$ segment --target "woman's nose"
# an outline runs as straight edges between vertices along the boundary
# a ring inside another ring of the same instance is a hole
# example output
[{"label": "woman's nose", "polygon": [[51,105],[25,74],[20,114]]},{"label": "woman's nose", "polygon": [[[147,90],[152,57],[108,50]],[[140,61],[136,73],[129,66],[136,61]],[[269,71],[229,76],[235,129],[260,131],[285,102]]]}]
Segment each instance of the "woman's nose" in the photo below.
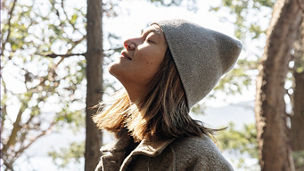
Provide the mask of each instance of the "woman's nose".
[{"label": "woman's nose", "polygon": [[136,48],[136,44],[135,40],[131,39],[128,39],[124,41],[124,45],[125,49],[130,50],[134,50]]}]

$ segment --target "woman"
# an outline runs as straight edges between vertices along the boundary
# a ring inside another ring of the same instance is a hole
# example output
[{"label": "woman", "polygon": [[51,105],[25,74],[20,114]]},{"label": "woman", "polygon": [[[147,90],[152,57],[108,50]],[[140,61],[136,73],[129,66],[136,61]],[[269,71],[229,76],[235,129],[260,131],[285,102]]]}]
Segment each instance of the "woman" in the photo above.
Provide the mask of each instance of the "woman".
[{"label": "woman", "polygon": [[117,141],[113,144],[101,148],[102,156],[96,170],[111,171],[126,170],[143,171],[148,170],[152,171],[173,170],[208,170],[212,171],[221,170],[233,170],[231,166],[220,153],[209,137],[214,130],[206,128],[198,121],[193,120],[188,114],[193,105],[207,95],[223,74],[230,70],[236,61],[241,49],[241,43],[225,35],[202,27],[184,20],[168,20],[154,23],[144,30],[141,36],[126,40],[124,44],[124,49],[121,54],[120,60],[109,67],[109,72],[121,82],[125,89],[121,90],[113,104],[106,106],[104,101],[101,105],[101,110],[93,118],[98,127],[115,133]]}]

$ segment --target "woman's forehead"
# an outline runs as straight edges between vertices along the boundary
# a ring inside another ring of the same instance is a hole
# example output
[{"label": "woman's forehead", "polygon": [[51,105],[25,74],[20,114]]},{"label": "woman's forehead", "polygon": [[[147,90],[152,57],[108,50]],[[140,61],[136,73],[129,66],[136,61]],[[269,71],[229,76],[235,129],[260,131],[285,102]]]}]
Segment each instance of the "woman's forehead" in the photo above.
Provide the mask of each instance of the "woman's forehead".
[{"label": "woman's forehead", "polygon": [[157,34],[161,35],[162,32],[159,26],[155,24],[153,24],[141,30],[141,34],[148,32],[152,32],[151,31],[156,33]]}]

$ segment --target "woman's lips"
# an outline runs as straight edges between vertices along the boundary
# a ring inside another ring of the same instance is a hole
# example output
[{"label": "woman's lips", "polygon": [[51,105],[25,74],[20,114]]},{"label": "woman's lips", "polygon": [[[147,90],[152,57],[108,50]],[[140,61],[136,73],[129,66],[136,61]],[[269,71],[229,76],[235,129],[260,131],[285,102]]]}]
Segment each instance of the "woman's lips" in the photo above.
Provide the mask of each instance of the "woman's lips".
[{"label": "woman's lips", "polygon": [[123,52],[121,53],[122,57],[129,59],[127,60],[131,60],[133,59],[129,57],[126,53],[127,52]]}]

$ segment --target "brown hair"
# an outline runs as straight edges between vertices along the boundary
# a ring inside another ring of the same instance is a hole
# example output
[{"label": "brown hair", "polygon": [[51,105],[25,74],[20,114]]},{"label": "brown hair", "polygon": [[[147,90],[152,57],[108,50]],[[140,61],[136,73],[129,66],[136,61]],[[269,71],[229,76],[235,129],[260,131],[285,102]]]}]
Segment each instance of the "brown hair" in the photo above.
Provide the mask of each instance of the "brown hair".
[{"label": "brown hair", "polygon": [[110,105],[106,108],[106,102],[101,102],[99,105],[99,109],[97,113],[93,118],[94,122],[96,123],[98,128],[118,133],[123,128],[127,128],[134,140],[139,141],[146,138],[152,140],[174,138],[172,137],[193,136],[211,135],[215,130],[204,127],[200,121],[194,120],[188,115],[189,111],[183,86],[169,49],[166,50],[165,57],[160,66],[158,71],[150,82],[147,93],[136,105],[129,100],[127,92],[123,89],[116,93],[117,98],[114,98],[114,103]]}]

